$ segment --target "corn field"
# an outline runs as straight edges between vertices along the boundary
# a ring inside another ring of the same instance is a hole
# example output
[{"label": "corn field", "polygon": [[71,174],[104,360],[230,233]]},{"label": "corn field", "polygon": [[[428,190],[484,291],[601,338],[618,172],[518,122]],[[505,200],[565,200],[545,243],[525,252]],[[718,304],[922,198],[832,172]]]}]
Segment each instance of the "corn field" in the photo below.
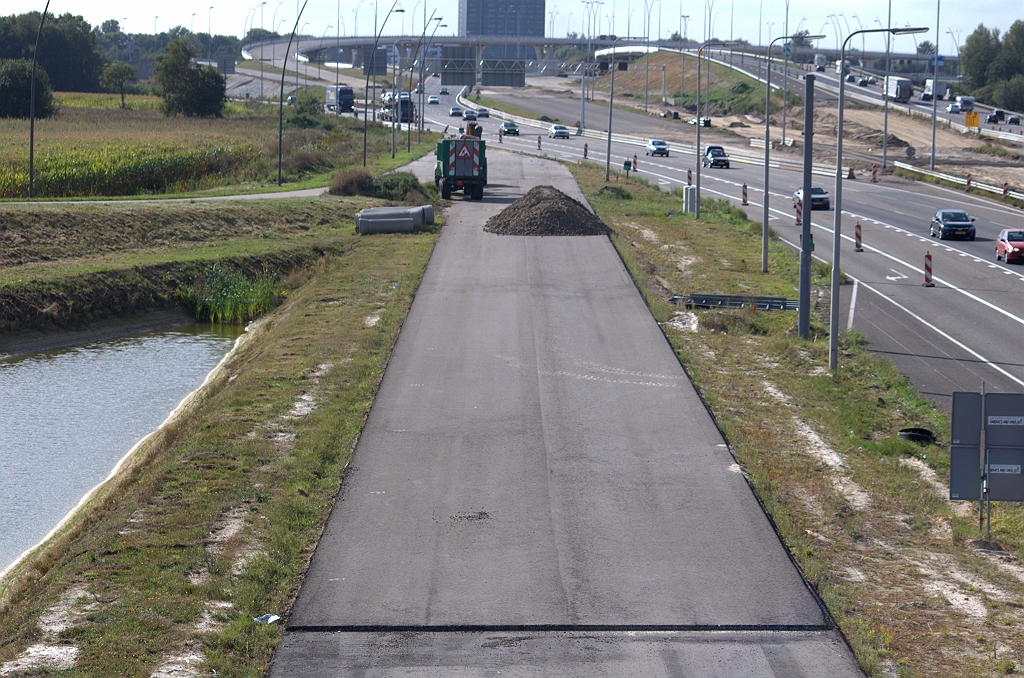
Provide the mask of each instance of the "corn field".
[{"label": "corn field", "polygon": [[[112,146],[71,151],[37,158],[35,166],[35,192],[38,197],[119,196],[146,193],[161,193],[189,187],[212,177],[229,175],[259,155],[259,149],[252,146],[223,147],[217,146],[194,148],[167,146],[128,147]],[[0,198],[28,197],[29,169],[26,162],[0,164]]]}]

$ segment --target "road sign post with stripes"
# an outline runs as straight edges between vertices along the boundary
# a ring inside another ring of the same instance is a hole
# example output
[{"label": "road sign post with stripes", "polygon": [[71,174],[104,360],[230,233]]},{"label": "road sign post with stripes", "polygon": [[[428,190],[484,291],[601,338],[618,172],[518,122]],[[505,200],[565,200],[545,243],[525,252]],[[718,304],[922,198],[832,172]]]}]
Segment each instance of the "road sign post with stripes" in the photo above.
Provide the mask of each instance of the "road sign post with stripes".
[{"label": "road sign post with stripes", "polygon": [[924,287],[934,287],[934,284],[932,280],[932,256],[929,251],[926,251],[924,269],[925,282],[923,284]]}]

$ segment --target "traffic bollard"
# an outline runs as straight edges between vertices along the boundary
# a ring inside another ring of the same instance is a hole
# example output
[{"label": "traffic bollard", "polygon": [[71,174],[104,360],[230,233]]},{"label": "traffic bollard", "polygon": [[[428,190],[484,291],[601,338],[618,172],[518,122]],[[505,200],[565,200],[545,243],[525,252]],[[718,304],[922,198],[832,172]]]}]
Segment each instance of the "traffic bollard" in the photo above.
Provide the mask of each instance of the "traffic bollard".
[{"label": "traffic bollard", "polygon": [[1008,198],[1009,192],[1008,182],[1004,182],[1002,189],[1002,198],[1004,201]]},{"label": "traffic bollard", "polygon": [[855,252],[863,252],[862,241],[862,229],[861,224],[858,220],[855,225]]},{"label": "traffic bollard", "polygon": [[797,201],[795,208],[795,215],[796,217],[795,222],[797,226],[802,225],[802,201]]},{"label": "traffic bollard", "polygon": [[971,188],[971,184],[972,182],[970,173],[968,173],[966,179],[966,192],[970,192]]},{"label": "traffic bollard", "polygon": [[742,186],[742,206],[748,206],[748,201],[747,197],[748,193],[747,189],[747,185],[744,183]]},{"label": "traffic bollard", "polygon": [[924,269],[925,281],[922,286],[929,287],[934,287],[934,283],[932,281],[932,256],[929,251],[926,251]]},{"label": "traffic bollard", "polygon": [[637,171],[637,156],[638,155],[634,154],[632,160],[632,167],[633,171]]},{"label": "traffic bollard", "polygon": [[692,169],[687,168],[687,185],[692,187],[693,183]]},{"label": "traffic bollard", "polygon": [[873,183],[877,183],[877,165],[873,163],[872,167],[871,176],[871,182]]},{"label": "traffic bollard", "polygon": [[588,145],[589,144],[585,143],[583,149],[583,158],[586,159],[588,158]]}]

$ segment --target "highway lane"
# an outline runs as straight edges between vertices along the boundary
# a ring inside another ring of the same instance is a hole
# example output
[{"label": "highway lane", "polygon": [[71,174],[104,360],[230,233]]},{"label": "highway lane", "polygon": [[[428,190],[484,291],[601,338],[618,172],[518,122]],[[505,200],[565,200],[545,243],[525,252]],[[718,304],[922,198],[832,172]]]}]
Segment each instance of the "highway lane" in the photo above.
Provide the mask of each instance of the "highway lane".
[{"label": "highway lane", "polygon": [[[869,348],[890,357],[918,388],[947,408],[953,390],[978,390],[983,379],[991,390],[1020,391],[1024,385],[1024,365],[1019,355],[1024,326],[1019,299],[1024,287],[1024,268],[994,262],[994,238],[1003,227],[1022,225],[1020,210],[942,187],[890,179],[873,185],[863,179],[844,182],[843,246],[841,268],[859,282],[852,326],[866,333]],[[748,183],[750,218],[761,221],[763,168],[736,163],[730,171],[703,170],[705,192],[738,202],[741,184]],[[686,168],[693,168],[696,156],[681,154],[659,159],[646,158],[640,146],[613,143],[613,167],[620,168],[623,159],[638,152],[640,173],[668,189],[686,184]],[[791,194],[801,181],[800,172],[772,169],[771,224],[785,241],[795,243],[800,239],[793,215]],[[928,237],[928,223],[936,209],[961,206],[977,217],[978,238],[974,241],[939,241]],[[570,161],[580,159],[584,142],[589,146],[588,158],[603,163],[605,142],[593,139],[551,140],[543,137],[540,153]],[[830,262],[833,212],[814,212],[816,256]],[[544,127],[525,127],[523,138],[504,138],[503,146],[525,153],[537,153],[536,134],[544,134]],[[924,252],[932,252],[936,288],[922,288]],[[862,223],[867,252],[853,253],[853,228],[858,219]],[[854,284],[843,287],[841,318],[849,318]],[[832,193],[833,177],[816,176],[814,182]],[[525,97],[519,105],[543,105]]]},{"label": "highway lane", "polygon": [[293,609],[270,675],[476,675],[482,671],[535,675],[742,675],[747,676],[860,675],[851,655],[783,549],[713,423],[607,237],[502,237],[482,232],[483,222],[534,185],[548,184],[583,199],[570,174],[560,165],[519,154],[491,152],[491,180],[483,202],[456,200],[403,328],[338,497]]}]

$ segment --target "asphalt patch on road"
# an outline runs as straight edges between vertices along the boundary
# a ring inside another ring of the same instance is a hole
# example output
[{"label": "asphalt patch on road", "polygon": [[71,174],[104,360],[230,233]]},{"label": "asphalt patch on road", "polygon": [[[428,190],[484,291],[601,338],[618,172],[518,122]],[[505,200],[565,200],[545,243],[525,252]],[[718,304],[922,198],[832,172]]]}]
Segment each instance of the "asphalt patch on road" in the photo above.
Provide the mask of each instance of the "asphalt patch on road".
[{"label": "asphalt patch on road", "polygon": [[485,231],[501,235],[534,236],[576,236],[607,235],[611,230],[581,203],[551,186],[543,185],[531,188],[525,195],[497,214],[488,219],[484,227]]}]

